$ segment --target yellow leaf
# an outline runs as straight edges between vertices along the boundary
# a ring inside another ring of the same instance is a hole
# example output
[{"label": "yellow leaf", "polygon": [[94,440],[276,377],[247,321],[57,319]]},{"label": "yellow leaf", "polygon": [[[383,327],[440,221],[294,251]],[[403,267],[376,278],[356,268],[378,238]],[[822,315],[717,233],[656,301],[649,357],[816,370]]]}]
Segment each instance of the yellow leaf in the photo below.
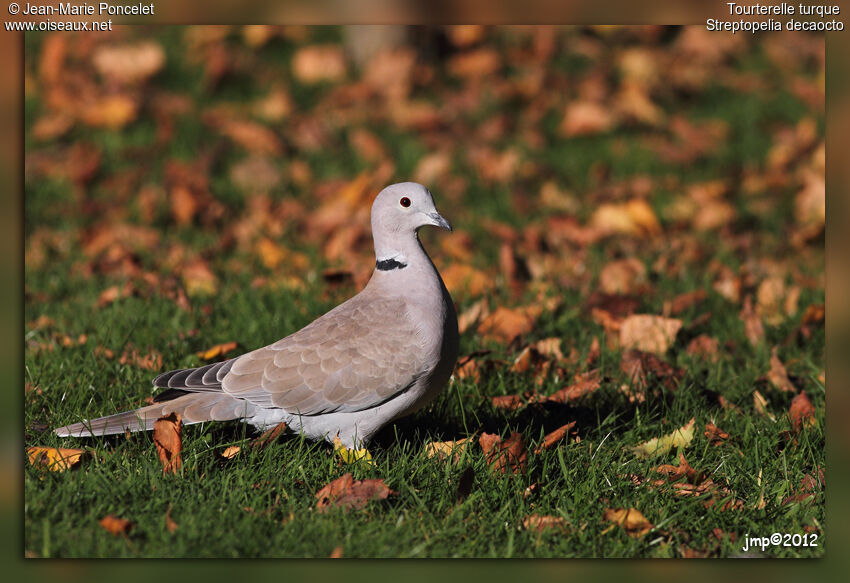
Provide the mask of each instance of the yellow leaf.
[{"label": "yellow leaf", "polygon": [[642,514],[638,509],[632,508],[626,509],[619,508],[615,509],[609,509],[605,510],[603,518],[621,527],[630,535],[636,537],[642,536],[651,530],[653,526]]},{"label": "yellow leaf", "polygon": [[65,471],[78,465],[87,451],[80,449],[52,448],[48,447],[28,447],[27,452],[28,458],[31,465],[44,467],[50,471],[58,472]]},{"label": "yellow leaf", "polygon": [[228,342],[226,343],[218,344],[204,351],[195,353],[198,357],[204,360],[212,360],[222,356],[238,347],[238,342]]},{"label": "yellow leaf", "polygon": [[665,454],[673,448],[687,448],[693,439],[695,426],[695,420],[693,417],[686,425],[678,429],[667,435],[649,440],[636,446],[628,448],[633,454],[640,458],[647,458]]}]

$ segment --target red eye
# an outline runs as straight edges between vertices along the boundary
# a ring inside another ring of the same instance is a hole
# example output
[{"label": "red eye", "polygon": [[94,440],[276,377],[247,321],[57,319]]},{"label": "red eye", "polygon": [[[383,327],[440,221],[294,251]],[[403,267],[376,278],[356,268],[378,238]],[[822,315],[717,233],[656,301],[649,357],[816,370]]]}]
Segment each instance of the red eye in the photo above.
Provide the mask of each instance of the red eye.
[{"label": "red eye", "polygon": [[411,203],[410,199],[406,197],[402,197],[400,201],[400,205],[405,208],[410,207]]}]

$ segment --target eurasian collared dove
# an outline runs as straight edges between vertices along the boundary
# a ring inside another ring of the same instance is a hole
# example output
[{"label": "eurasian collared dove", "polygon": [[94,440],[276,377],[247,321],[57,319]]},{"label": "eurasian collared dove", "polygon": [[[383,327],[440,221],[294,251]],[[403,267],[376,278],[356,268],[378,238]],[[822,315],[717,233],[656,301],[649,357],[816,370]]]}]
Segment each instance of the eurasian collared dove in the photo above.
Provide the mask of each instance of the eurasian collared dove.
[{"label": "eurasian collared dove", "polygon": [[242,419],[262,430],[282,422],[309,438],[333,440],[337,435],[341,444],[352,449],[363,448],[382,426],[422,407],[439,393],[451,376],[458,354],[458,328],[453,302],[439,274],[418,239],[418,228],[429,224],[451,230],[450,224],[437,212],[430,192],[420,184],[408,182],[390,185],[377,195],[370,214],[376,258],[376,270],[363,290],[302,329],[270,345],[229,360],[192,369],[174,370],[160,375],[153,380],[154,387],[166,388],[153,405],[55,429],[57,436],[93,436],[152,429],[156,419],[176,411],[185,423]]}]

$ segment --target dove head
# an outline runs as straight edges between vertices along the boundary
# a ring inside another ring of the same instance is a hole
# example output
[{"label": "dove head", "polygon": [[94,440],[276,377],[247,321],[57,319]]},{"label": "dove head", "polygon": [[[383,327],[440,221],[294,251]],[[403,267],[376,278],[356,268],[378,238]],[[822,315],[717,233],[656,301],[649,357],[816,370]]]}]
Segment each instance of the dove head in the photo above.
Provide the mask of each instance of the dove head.
[{"label": "dove head", "polygon": [[379,193],[372,205],[371,220],[376,255],[379,262],[396,258],[404,258],[413,247],[419,247],[416,234],[419,228],[430,225],[452,230],[451,224],[437,212],[430,192],[420,184],[412,182],[405,182],[388,186]]}]

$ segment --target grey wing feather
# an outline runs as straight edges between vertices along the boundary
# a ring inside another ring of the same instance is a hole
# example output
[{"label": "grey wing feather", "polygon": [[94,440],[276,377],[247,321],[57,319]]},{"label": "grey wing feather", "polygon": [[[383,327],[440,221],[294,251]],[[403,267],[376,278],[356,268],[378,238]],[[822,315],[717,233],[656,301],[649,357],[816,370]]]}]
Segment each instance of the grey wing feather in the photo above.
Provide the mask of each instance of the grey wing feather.
[{"label": "grey wing feather", "polygon": [[370,299],[363,302],[356,296],[294,334],[271,345],[236,358],[222,382],[223,390],[234,397],[246,400],[260,407],[277,407],[292,413],[313,415],[337,411],[351,412],[372,408],[410,387],[421,373],[426,359],[417,328],[408,316],[404,305],[395,300]]}]

